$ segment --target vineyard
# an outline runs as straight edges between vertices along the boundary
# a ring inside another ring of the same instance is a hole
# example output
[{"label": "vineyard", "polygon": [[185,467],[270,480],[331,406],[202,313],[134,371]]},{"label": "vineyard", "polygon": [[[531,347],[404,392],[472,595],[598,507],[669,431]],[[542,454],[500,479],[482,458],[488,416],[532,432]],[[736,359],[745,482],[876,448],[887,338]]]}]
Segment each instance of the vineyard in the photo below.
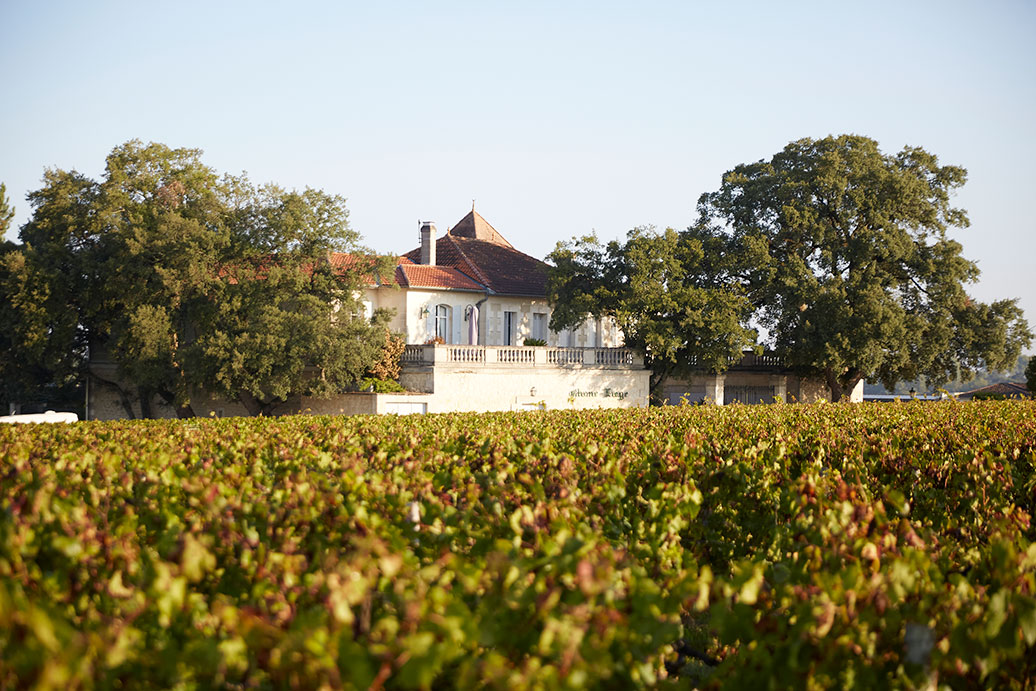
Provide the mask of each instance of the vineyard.
[{"label": "vineyard", "polygon": [[1020,402],[706,407],[414,417],[307,417],[0,426],[0,688],[375,688],[578,687],[769,688],[1036,688],[1036,549],[1031,519],[1036,505],[1036,403]]}]

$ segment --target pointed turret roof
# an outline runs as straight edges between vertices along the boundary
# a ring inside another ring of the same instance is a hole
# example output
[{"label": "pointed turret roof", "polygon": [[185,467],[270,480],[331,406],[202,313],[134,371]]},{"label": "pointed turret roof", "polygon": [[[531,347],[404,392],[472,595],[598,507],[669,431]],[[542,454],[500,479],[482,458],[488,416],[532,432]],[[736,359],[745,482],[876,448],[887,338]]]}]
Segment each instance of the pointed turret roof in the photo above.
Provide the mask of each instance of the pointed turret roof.
[{"label": "pointed turret roof", "polygon": [[[495,294],[543,297],[546,293],[547,264],[517,250],[473,209],[447,233],[436,240],[436,265],[456,270]],[[421,257],[420,247],[405,254],[405,258],[417,264]]]},{"label": "pointed turret roof", "polygon": [[473,209],[451,229],[448,234],[457,237],[475,239],[513,249],[512,245],[479,214]]}]

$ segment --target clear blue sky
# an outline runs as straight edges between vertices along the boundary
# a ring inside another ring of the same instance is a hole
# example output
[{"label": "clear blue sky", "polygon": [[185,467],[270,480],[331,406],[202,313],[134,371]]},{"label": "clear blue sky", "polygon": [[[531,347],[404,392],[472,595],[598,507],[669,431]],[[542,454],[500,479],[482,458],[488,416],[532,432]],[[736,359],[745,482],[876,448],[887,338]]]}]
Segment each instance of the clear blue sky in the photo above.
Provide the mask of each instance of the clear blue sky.
[{"label": "clear blue sky", "polygon": [[1028,2],[567,2],[194,2],[39,2],[6,0],[0,10],[0,176],[17,208],[17,226],[29,216],[24,194],[37,187],[45,167],[73,168],[97,177],[111,148],[131,138],[204,149],[208,165],[288,187],[315,187],[347,197],[353,225],[376,251],[400,253],[417,245],[417,219],[431,219],[444,231],[468,212],[472,204],[519,249],[542,258],[558,241],[595,230],[602,239],[619,238],[636,225],[684,228],[694,220],[697,196],[717,188],[722,174],[739,163],[768,158],[793,139],[851,132],[871,136],[889,153],[916,144],[969,171],[969,182],[956,201],[969,211],[973,227],[956,235],[984,273],[973,293],[982,300],[1016,296],[1036,325],[1036,217],[1031,210],[1036,156],[1036,3]]}]

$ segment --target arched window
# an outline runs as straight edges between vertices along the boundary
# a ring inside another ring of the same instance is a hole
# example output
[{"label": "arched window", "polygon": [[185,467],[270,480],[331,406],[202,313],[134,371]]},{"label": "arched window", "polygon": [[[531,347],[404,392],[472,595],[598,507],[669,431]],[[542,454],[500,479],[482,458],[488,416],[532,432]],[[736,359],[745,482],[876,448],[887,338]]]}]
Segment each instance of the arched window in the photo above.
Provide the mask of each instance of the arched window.
[{"label": "arched window", "polygon": [[435,336],[442,339],[446,343],[451,343],[452,325],[452,310],[450,306],[444,304],[436,305],[435,312]]}]

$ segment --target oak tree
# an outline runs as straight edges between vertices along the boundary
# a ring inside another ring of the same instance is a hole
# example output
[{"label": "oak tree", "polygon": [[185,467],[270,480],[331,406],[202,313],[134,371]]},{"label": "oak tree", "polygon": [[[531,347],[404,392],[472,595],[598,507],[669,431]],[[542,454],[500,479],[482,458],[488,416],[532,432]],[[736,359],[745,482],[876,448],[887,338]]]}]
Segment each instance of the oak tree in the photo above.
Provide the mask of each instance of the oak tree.
[{"label": "oak tree", "polygon": [[651,387],[654,394],[668,376],[688,377],[696,368],[721,372],[753,342],[755,333],[745,326],[751,305],[736,285],[729,285],[716,277],[720,275],[715,244],[723,239],[704,235],[693,229],[680,233],[670,229],[658,233],[649,228],[631,229],[625,242],[612,241],[603,247],[594,235],[559,244],[547,258],[551,266],[546,291],[553,308],[550,327],[556,331],[577,326],[589,316],[612,318],[621,329],[627,345],[641,350],[651,371]]},{"label": "oak tree", "polygon": [[[358,234],[349,227],[344,199],[316,190],[286,191],[272,185],[255,186],[244,177],[221,175],[201,161],[201,151],[132,141],[115,148],[107,159],[103,179],[93,180],[74,171],[47,170],[41,188],[28,196],[34,213],[19,235],[23,245],[6,252],[0,277],[6,284],[2,309],[10,312],[16,338],[4,345],[4,356],[21,362],[37,384],[84,372],[87,353],[94,364],[88,370],[93,381],[115,387],[127,414],[133,416],[132,400],[139,400],[143,416],[151,417],[150,402],[155,395],[188,417],[199,395],[216,394],[241,401],[252,414],[266,412],[293,395],[338,393],[357,383],[364,372],[361,364],[376,361],[377,345],[384,343],[384,325],[354,318],[364,262],[354,262],[352,272],[331,269],[329,251],[360,251]],[[97,364],[107,359],[116,365],[113,373]]]},{"label": "oak tree", "polygon": [[962,247],[948,231],[970,225],[965,211],[951,205],[951,195],[966,182],[966,171],[961,167],[940,165],[935,155],[913,146],[893,155],[880,152],[877,142],[858,135],[794,141],[769,160],[740,165],[724,175],[720,188],[699,198],[699,227],[729,237],[736,277],[754,304],[756,321],[767,331],[771,346],[793,367],[825,378],[836,401],[865,377],[880,381],[889,389],[898,381],[923,376],[937,384],[981,368],[997,370],[1012,365],[1032,336],[1014,299],[982,304],[968,295],[965,286],[978,278],[978,266],[962,256]]}]

